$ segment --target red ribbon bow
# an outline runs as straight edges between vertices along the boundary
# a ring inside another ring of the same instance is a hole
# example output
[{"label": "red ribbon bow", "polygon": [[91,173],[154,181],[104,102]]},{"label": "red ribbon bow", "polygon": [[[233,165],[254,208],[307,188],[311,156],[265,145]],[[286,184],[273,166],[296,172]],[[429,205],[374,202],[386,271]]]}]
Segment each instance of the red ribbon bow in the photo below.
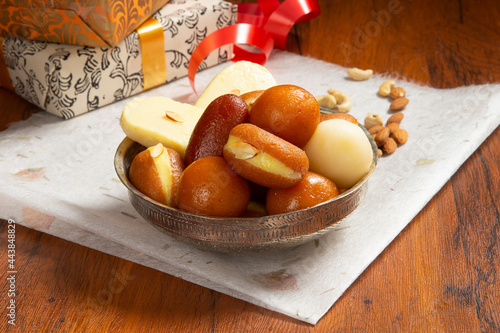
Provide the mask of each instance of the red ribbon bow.
[{"label": "red ribbon bow", "polygon": [[286,0],[281,3],[277,0],[258,0],[259,4],[238,4],[238,23],[218,30],[205,37],[195,49],[189,62],[188,75],[192,89],[196,92],[194,79],[199,66],[206,57],[213,51],[225,45],[231,44],[244,44],[256,46],[262,53],[249,51],[234,45],[234,57],[230,60],[234,61],[247,60],[263,65],[267,60],[274,46],[284,49],[287,35],[294,24],[312,19],[320,14],[320,9],[316,0]]}]

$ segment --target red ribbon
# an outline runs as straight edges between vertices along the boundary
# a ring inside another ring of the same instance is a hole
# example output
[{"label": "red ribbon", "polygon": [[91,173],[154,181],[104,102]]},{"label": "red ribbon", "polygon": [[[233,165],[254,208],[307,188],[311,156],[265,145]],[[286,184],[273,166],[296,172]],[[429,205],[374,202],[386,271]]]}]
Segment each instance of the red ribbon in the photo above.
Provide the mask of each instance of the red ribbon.
[{"label": "red ribbon", "polygon": [[285,48],[287,34],[294,24],[312,19],[320,14],[320,10],[317,0],[286,0],[282,2],[275,0],[258,0],[258,4],[238,4],[238,18],[236,24],[218,30],[205,37],[195,49],[189,62],[188,75],[192,89],[196,92],[194,80],[200,64],[213,51],[225,45],[232,44],[245,44],[257,47],[261,52],[252,52],[234,45],[233,49],[234,53],[233,61],[248,60],[263,65],[267,60],[274,46],[281,49]]}]

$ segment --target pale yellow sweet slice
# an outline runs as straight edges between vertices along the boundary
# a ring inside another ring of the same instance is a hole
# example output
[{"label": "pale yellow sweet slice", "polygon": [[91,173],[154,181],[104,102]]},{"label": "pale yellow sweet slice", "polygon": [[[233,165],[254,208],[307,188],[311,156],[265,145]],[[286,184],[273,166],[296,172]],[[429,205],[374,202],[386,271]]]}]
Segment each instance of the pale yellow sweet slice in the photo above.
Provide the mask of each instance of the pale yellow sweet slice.
[{"label": "pale yellow sweet slice", "polygon": [[276,85],[277,84],[271,73],[264,67],[255,63],[247,61],[238,61],[227,67],[217,74],[207,86],[197,100],[195,104],[197,107],[204,110],[214,99],[224,94],[233,93],[239,95],[256,90],[264,90]]},{"label": "pale yellow sweet slice", "polygon": [[192,105],[178,102],[166,97],[157,96],[155,97],[136,97],[126,104],[122,112],[120,123],[122,129],[129,138],[141,144],[146,147],[154,146],[159,143],[166,147],[175,149],[183,158],[192,132],[196,124],[202,113],[201,109]]}]

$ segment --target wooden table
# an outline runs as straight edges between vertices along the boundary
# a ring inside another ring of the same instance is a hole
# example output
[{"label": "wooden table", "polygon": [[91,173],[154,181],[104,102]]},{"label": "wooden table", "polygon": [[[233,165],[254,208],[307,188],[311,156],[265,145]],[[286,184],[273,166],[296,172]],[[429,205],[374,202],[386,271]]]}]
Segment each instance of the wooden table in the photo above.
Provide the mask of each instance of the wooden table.
[{"label": "wooden table", "polygon": [[[500,192],[500,133],[498,127],[406,228],[366,270],[321,320],[313,326],[145,267],[45,234],[19,226],[16,230],[17,306],[16,330],[7,324],[6,311],[7,286],[6,255],[8,226],[5,221],[0,222],[1,272],[0,331],[39,332],[241,332],[245,331],[304,332],[500,332],[500,221],[499,214]],[[470,0],[452,1],[333,1],[321,0],[321,17],[297,25],[287,39],[287,50],[349,67],[372,68],[375,72],[396,75],[439,88],[500,82],[500,8],[496,0],[490,0],[479,3]],[[0,93],[0,126],[3,130],[8,123],[26,118],[37,109],[3,89]],[[80,311],[82,302],[88,303],[87,311]]]}]

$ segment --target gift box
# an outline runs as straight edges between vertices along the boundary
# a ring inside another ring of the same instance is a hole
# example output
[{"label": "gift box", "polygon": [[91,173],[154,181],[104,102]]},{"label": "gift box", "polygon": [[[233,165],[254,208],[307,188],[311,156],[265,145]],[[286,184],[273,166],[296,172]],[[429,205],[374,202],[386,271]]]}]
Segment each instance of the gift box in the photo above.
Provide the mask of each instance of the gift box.
[{"label": "gift box", "polygon": [[[94,47],[51,43],[8,37],[0,44],[3,49],[4,63],[0,60],[0,72],[4,70],[3,78],[0,82],[2,86],[10,85],[14,92],[30,102],[51,113],[67,119],[139,93],[145,90],[174,80],[187,75],[190,57],[193,51],[205,36],[219,29],[236,23],[237,15],[237,6],[225,1],[213,0],[171,0],[138,29],[129,35],[115,48]],[[226,45],[209,55],[200,66],[200,70],[229,60],[232,56],[232,45]]]},{"label": "gift box", "polygon": [[0,0],[0,35],[25,39],[67,44],[84,45],[97,47],[102,46],[115,47],[128,35],[138,27],[150,16],[166,4],[168,0],[82,0],[73,1],[65,0],[52,1],[28,0]]}]

